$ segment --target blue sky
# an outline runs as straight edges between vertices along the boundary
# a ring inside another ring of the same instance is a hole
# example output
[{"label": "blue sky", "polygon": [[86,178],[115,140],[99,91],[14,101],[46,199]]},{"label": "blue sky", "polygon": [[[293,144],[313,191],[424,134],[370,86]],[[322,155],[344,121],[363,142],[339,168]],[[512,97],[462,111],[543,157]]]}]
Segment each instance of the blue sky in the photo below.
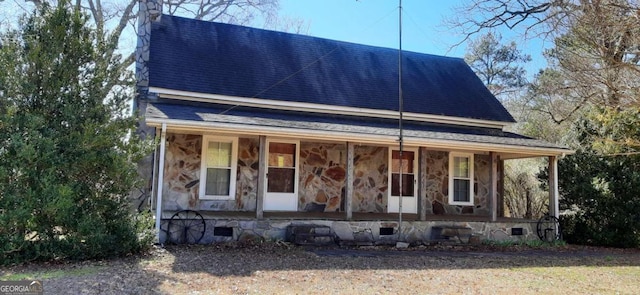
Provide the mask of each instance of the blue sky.
[{"label": "blue sky", "polygon": [[[281,15],[303,19],[309,24],[308,35],[337,40],[370,45],[394,48],[398,48],[398,0],[280,0]],[[466,43],[451,49],[451,46],[463,40],[463,36],[457,35],[444,25],[444,19],[454,17],[454,8],[459,7],[463,4],[465,0],[403,0],[403,39],[403,50],[455,57],[463,57],[466,50]],[[523,43],[517,32],[504,30],[499,31],[503,36],[503,42],[516,41],[521,50],[531,55],[534,60],[526,67],[530,77],[547,64],[542,56],[543,44],[539,39]]]}]

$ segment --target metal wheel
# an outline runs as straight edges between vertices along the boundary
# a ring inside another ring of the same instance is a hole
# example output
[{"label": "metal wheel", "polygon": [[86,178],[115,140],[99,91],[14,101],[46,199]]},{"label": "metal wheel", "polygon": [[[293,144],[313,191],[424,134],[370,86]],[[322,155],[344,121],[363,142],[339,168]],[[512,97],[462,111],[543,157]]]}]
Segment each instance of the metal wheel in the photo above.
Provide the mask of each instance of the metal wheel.
[{"label": "metal wheel", "polygon": [[560,229],[559,220],[555,216],[545,215],[538,220],[537,227],[537,234],[539,238],[543,241],[548,242],[552,242],[560,239],[561,234]]},{"label": "metal wheel", "polygon": [[167,232],[167,238],[171,243],[178,244],[196,244],[203,238],[206,228],[206,224],[204,219],[201,214],[196,211],[190,210],[183,210],[175,213],[169,221]]}]

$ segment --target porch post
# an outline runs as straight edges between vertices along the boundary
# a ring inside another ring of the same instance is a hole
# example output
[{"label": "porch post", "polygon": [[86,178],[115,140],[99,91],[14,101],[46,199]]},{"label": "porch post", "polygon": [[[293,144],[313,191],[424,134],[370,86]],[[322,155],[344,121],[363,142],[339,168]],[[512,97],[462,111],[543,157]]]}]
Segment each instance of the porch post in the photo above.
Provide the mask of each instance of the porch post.
[{"label": "porch post", "polygon": [[491,201],[491,220],[495,222],[498,216],[498,199],[497,195],[498,189],[497,190],[498,178],[498,174],[497,170],[498,162],[497,156],[495,152],[489,152],[490,162],[490,186],[489,193]]},{"label": "porch post", "polygon": [[160,151],[158,169],[157,189],[156,191],[157,195],[156,212],[155,229],[156,227],[156,238],[160,244],[160,230],[162,214],[162,205],[163,189],[164,169],[165,155],[166,145],[166,123],[162,124],[160,143]]},{"label": "porch post", "polygon": [[427,210],[426,183],[427,155],[427,151],[425,147],[419,147],[418,154],[418,183],[418,203],[419,217],[421,221],[426,221]]},{"label": "porch post", "polygon": [[504,165],[505,161],[504,160],[499,158],[498,161],[498,181],[497,186],[498,202],[497,207],[498,213],[498,217],[504,217],[504,190],[505,170]]},{"label": "porch post", "polygon": [[549,156],[549,164],[548,168],[549,174],[549,215],[555,216],[557,218],[559,217],[558,184],[558,177],[557,156]]},{"label": "porch post", "polygon": [[346,219],[351,221],[352,217],[352,201],[354,189],[353,190],[354,174],[354,144],[351,142],[347,142],[347,155],[346,170],[347,172],[345,182],[346,180],[345,187],[345,205]]},{"label": "porch post", "polygon": [[266,191],[266,182],[267,160],[267,155],[266,136],[262,135],[259,138],[259,154],[258,177],[258,188],[256,198],[256,219],[263,219],[264,198]]}]

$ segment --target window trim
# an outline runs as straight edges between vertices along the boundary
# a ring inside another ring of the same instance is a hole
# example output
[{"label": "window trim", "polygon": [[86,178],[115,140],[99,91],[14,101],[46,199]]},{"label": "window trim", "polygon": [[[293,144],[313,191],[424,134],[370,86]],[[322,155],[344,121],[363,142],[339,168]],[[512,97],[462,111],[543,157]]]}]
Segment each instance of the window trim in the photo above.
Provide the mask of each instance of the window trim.
[{"label": "window trim", "polygon": [[[201,147],[202,147],[201,156],[201,164],[199,192],[199,199],[204,200],[234,200],[236,197],[236,192],[238,152],[238,137],[233,137],[210,135],[203,135]],[[219,142],[226,142],[231,143],[231,161],[229,187],[229,195],[206,195],[206,185],[207,155],[206,151],[210,141]]]},{"label": "window trim", "polygon": [[[474,159],[474,153],[450,152],[449,155],[448,188],[448,200],[450,205],[461,205],[470,206],[474,205],[474,168],[475,164]],[[469,168],[469,191],[470,193],[468,202],[454,201],[454,158],[456,157],[462,158],[460,157],[468,158],[470,163]]]},{"label": "window trim", "polygon": [[[402,152],[412,152],[414,155],[413,164],[413,170],[411,174],[414,176],[413,196],[402,196],[406,198],[413,197],[418,197],[418,182],[419,178],[418,173],[418,164],[419,166],[418,157],[418,148],[408,147],[404,147]],[[388,173],[387,177],[388,189],[388,197],[395,197],[399,198],[401,196],[394,196],[392,193],[393,189],[393,185],[392,176],[394,174],[392,165],[393,161],[393,151],[399,151],[399,148],[396,146],[389,146],[388,151]],[[402,192],[399,193],[402,195]]]},{"label": "window trim", "polygon": [[273,194],[278,192],[268,192],[268,174],[269,168],[277,168],[279,167],[269,165],[269,155],[270,151],[269,147],[270,143],[295,144],[296,148],[294,156],[294,161],[295,163],[293,167],[294,171],[294,192],[290,194],[298,195],[299,181],[299,174],[301,169],[300,156],[300,152],[301,140],[295,140],[275,138],[267,138],[266,143],[266,166],[267,170],[264,176],[265,178],[265,193]]}]

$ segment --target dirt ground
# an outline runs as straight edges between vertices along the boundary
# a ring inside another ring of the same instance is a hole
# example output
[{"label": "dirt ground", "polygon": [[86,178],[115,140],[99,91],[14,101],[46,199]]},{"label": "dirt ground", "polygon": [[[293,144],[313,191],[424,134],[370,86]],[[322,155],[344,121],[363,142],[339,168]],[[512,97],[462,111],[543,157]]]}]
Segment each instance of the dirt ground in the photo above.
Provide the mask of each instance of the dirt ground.
[{"label": "dirt ground", "polygon": [[265,243],[248,245],[230,244],[221,245],[156,247],[147,255],[108,260],[67,263],[39,263],[0,269],[0,280],[43,279],[45,294],[540,294],[638,294],[640,289],[640,251],[567,246],[546,248],[479,246],[427,246],[398,249],[391,247],[342,248],[307,248],[283,244]]}]

